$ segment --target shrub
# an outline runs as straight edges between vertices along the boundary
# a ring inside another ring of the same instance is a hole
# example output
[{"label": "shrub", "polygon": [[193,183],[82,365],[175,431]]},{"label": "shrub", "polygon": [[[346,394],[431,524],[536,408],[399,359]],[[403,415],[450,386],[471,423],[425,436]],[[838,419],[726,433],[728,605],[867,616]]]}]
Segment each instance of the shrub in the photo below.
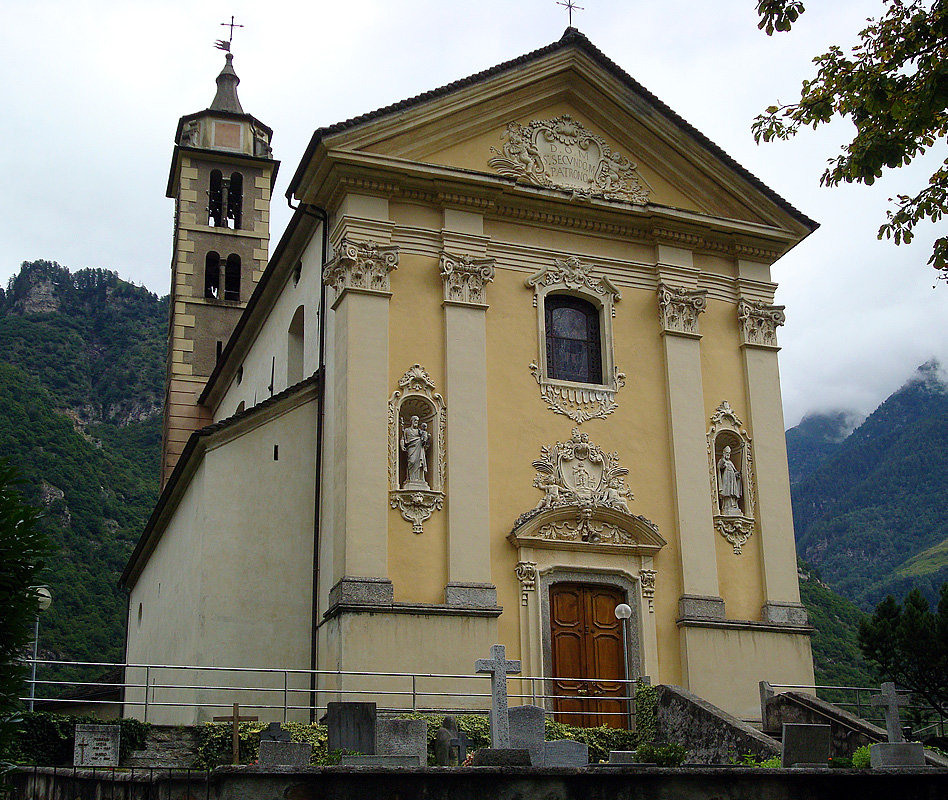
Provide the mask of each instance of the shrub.
[{"label": "shrub", "polygon": [[871,762],[870,745],[863,745],[855,750],[852,757],[851,761],[853,768],[871,768]]},{"label": "shrub", "polygon": [[131,752],[145,747],[150,725],[135,719],[101,720],[93,716],[56,714],[45,712],[24,712],[19,719],[19,734],[8,756],[15,762],[24,765],[53,766],[66,766],[72,763],[74,749],[75,729],[76,724],[115,724],[121,727],[120,748],[120,760],[129,756]]}]

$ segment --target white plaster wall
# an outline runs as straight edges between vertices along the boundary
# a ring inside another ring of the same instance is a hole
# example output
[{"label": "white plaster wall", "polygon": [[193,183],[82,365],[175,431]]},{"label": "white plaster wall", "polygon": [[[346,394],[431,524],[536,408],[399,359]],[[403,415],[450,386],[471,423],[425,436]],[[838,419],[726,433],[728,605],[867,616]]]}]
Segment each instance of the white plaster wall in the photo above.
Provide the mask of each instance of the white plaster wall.
[{"label": "white plaster wall", "polygon": [[273,395],[278,394],[287,388],[287,347],[289,327],[298,307],[304,307],[303,378],[310,377],[318,367],[318,339],[317,335],[322,263],[321,245],[322,229],[320,224],[315,230],[301,257],[303,265],[299,282],[294,286],[292,267],[280,295],[242,362],[243,374],[240,384],[234,378],[214,413],[215,422],[234,415],[241,401],[249,409],[270,397],[271,363],[273,375]]},{"label": "white plaster wall", "polygon": [[[135,663],[192,664],[214,667],[238,666],[259,669],[309,669],[313,571],[316,400],[312,400],[207,450],[173,518],[132,592],[128,658]],[[201,702],[200,708],[149,707],[149,721],[179,724],[204,722],[236,702],[263,721],[283,719],[283,673],[241,673],[207,671],[160,673],[162,681],[178,684],[275,687],[268,694],[222,690],[160,690],[151,700],[162,700],[161,693],[175,700]],[[290,676],[289,687],[308,688],[308,675]],[[137,603],[143,603],[143,625],[137,626]],[[128,707],[128,713],[143,717],[141,707]],[[296,694],[297,705],[306,705],[306,695]],[[262,705],[278,705],[280,710],[266,710]],[[305,719],[306,714],[289,714],[289,718]],[[279,447],[278,460],[273,457],[274,444]]]}]

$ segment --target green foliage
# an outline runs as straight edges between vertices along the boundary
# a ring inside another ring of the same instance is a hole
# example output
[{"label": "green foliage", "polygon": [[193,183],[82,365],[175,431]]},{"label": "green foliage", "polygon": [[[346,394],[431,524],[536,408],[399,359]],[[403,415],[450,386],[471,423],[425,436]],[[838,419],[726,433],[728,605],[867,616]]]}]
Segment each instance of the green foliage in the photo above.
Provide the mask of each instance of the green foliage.
[{"label": "green foliage", "polygon": [[[40,657],[95,661],[121,661],[126,607],[117,580],[157,498],[167,304],[143,288],[136,287],[103,270],[83,270],[73,273],[53,262],[24,263],[0,301],[0,451],[24,474],[26,500],[46,511],[39,524],[57,548],[48,565],[48,578],[54,604],[41,620]],[[59,669],[40,666],[39,679],[66,677]],[[98,672],[69,673],[69,679],[96,680]]]},{"label": "green foliage", "polygon": [[657,688],[646,684],[639,683],[636,687],[635,696],[635,709],[636,733],[640,744],[653,742],[656,734],[657,716]]},{"label": "green foliage", "polygon": [[39,511],[25,503],[19,490],[22,484],[19,473],[4,458],[0,462],[0,610],[0,734],[0,754],[10,746],[17,727],[13,717],[29,673],[20,660],[33,639],[38,603],[36,588],[41,583],[46,559],[50,553],[50,546],[47,538],[38,525]]},{"label": "green foliage", "polygon": [[[859,625],[866,615],[848,600],[838,595],[820,581],[807,565],[800,563],[800,570],[803,577],[800,581],[801,600],[816,631],[811,640],[816,681],[820,685],[865,687],[874,685],[875,681],[863,659],[858,643],[858,633]],[[820,689],[818,693],[821,698],[830,702],[841,703],[851,702],[854,698],[849,694],[837,691]]]},{"label": "green foliage", "polygon": [[852,767],[862,769],[871,767],[871,760],[870,745],[863,745],[855,750],[852,757]]},{"label": "green foliage", "polygon": [[[791,138],[804,127],[816,128],[837,118],[851,120],[856,135],[829,164],[820,181],[827,186],[856,182],[870,185],[888,169],[900,168],[944,140],[948,131],[948,10],[948,0],[902,0],[886,3],[882,14],[859,33],[860,43],[847,55],[837,45],[814,59],[818,75],[804,82],[797,103],[770,106],[752,125],[757,142]],[[912,242],[915,226],[923,220],[938,222],[948,209],[948,159],[929,177],[929,185],[914,195],[898,194],[895,209],[888,211],[888,221],[879,228],[879,238],[892,238],[897,244]],[[767,33],[788,30],[804,8],[795,0],[759,0],[757,7]],[[948,237],[937,238],[929,263],[948,278]]]},{"label": "green foliage", "polygon": [[115,724],[121,726],[120,749],[120,760],[128,757],[132,751],[144,748],[151,725],[134,719],[125,719],[104,721],[92,716],[55,714],[43,712],[23,712],[17,723],[17,736],[6,754],[10,760],[22,765],[65,766],[72,764],[74,748],[75,728],[76,724]]},{"label": "green foliage", "polygon": [[665,744],[643,743],[636,748],[636,757],[640,763],[653,763],[660,767],[679,767],[684,762],[688,752],[684,746],[676,743]]},{"label": "green foliage", "polygon": [[948,716],[948,583],[942,585],[937,613],[932,613],[928,600],[916,589],[911,591],[901,605],[890,595],[878,605],[873,616],[860,624],[859,643],[866,660],[872,664],[883,679],[894,682],[920,696],[943,716]]},{"label": "green foliage", "polygon": [[741,766],[757,768],[781,768],[781,758],[778,754],[764,759],[759,759],[754,753],[744,753],[737,757],[732,759],[732,763]]}]

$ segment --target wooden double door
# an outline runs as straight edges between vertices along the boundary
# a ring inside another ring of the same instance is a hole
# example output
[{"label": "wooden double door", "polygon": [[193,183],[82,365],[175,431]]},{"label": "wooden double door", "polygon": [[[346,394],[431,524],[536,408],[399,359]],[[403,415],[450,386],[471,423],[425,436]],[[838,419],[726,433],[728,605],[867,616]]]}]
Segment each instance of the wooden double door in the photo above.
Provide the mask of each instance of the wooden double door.
[{"label": "wooden double door", "polygon": [[557,721],[572,725],[587,727],[603,725],[622,728],[627,727],[628,709],[625,684],[616,682],[625,678],[625,656],[621,624],[615,615],[616,605],[625,602],[625,593],[616,588],[604,585],[573,583],[557,583],[550,587],[550,608],[554,705]]}]

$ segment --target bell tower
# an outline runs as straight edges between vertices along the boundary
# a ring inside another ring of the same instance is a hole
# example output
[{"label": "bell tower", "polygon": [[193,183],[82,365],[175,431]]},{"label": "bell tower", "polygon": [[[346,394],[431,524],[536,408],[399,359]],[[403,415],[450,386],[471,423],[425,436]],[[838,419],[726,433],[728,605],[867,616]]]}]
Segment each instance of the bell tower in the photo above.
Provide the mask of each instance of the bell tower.
[{"label": "bell tower", "polygon": [[229,42],[221,41],[217,46],[226,51],[226,63],[217,79],[217,93],[208,109],[184,116],[179,120],[166,195],[175,200],[174,237],[162,446],[162,488],[167,481],[191,433],[211,422],[210,412],[197,401],[266,266],[268,258],[270,196],[280,162],[274,161],[270,145],[272,130],[243,110],[237,95],[238,78],[233,68]]}]

